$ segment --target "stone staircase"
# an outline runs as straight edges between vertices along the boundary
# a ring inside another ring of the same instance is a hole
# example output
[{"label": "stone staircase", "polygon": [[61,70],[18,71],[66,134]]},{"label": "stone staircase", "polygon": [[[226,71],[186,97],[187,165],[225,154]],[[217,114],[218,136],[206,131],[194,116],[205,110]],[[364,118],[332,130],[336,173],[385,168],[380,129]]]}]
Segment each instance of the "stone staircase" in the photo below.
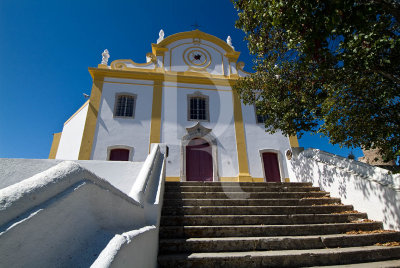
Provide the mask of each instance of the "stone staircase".
[{"label": "stone staircase", "polygon": [[[400,232],[382,231],[382,222],[374,222],[367,219],[367,215],[353,210],[353,206],[340,204],[340,199],[329,197],[329,193],[324,192],[308,183],[247,183],[227,182],[166,182],[161,222],[158,267],[298,267],[363,263],[353,267],[400,267],[400,246],[377,245],[389,242],[400,242]],[[347,233],[356,231],[358,234]]]}]

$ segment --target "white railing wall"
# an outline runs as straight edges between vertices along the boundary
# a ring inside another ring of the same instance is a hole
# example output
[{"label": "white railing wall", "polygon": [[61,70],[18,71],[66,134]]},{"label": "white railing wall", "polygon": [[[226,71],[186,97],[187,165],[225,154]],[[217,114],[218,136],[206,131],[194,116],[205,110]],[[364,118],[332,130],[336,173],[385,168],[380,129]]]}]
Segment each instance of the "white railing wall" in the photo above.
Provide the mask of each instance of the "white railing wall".
[{"label": "white railing wall", "polygon": [[308,149],[299,153],[294,153],[294,156],[290,162],[293,173],[292,180],[303,182],[312,182],[314,186],[319,186],[322,190],[330,192],[332,196],[341,198],[343,203],[348,204],[352,204],[356,210],[367,213],[370,219],[383,222],[385,228],[388,229],[400,230],[400,174],[392,174],[387,170],[325,152],[317,149]]},{"label": "white railing wall", "polygon": [[[60,266],[71,267],[77,266],[88,267],[118,267],[129,258],[131,267],[155,267],[158,251],[158,233],[163,197],[165,174],[165,145],[154,144],[128,196],[109,183],[75,162],[65,161],[41,173],[0,190],[0,267],[56,267]],[[97,259],[93,259],[93,252],[101,252]]]}]

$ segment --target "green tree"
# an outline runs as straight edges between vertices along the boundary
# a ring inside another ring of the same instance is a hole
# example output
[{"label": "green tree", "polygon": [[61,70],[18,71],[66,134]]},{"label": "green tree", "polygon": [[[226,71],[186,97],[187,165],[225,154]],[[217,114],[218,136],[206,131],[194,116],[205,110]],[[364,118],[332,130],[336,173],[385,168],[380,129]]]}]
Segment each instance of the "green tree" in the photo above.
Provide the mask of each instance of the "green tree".
[{"label": "green tree", "polygon": [[246,104],[255,104],[260,108],[259,113],[266,115],[265,126],[267,131],[273,133],[280,129],[286,135],[298,134],[300,136],[305,132],[321,133],[329,137],[331,143],[349,147],[378,147],[389,160],[399,153],[400,137],[400,2],[396,0],[318,0],[314,1],[294,0],[233,0],[233,4],[238,11],[236,26],[245,32],[250,53],[254,55],[254,74],[237,82],[235,89]]}]

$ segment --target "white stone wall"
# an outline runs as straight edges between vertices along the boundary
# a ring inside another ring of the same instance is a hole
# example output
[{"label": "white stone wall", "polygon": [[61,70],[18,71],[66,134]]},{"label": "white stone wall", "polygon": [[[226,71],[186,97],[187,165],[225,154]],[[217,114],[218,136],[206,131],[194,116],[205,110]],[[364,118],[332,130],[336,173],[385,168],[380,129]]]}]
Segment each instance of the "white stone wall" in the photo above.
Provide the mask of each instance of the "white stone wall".
[{"label": "white stone wall", "polygon": [[56,156],[56,159],[69,160],[76,160],[78,159],[82,138],[87,113],[88,109],[88,102],[83,109],[82,109],[76,114],[64,125],[59,144]]},{"label": "white stone wall", "polygon": [[231,88],[227,87],[210,85],[201,85],[177,83],[165,82],[163,90],[162,125],[161,143],[166,143],[169,147],[169,156],[167,160],[167,176],[177,177],[180,176],[181,164],[181,145],[182,137],[188,134],[186,128],[195,126],[198,121],[188,121],[187,114],[187,95],[193,94],[194,92],[198,92],[209,97],[209,114],[210,118],[209,122],[200,122],[203,126],[212,130],[212,134],[217,138],[218,150],[218,169],[219,177],[234,177],[238,175],[238,168],[235,131],[234,124],[232,95]]},{"label": "white stone wall", "polygon": [[257,124],[255,110],[253,105],[242,105],[242,109],[246,141],[250,176],[258,178],[265,178],[264,174],[264,170],[261,153],[264,150],[268,150],[277,153],[278,157],[281,174],[281,178],[289,178],[288,166],[285,155],[286,150],[290,149],[289,139],[278,132],[272,135],[265,132],[264,124]]},{"label": "white stone wall", "polygon": [[[144,161],[149,151],[149,142],[151,122],[152,103],[153,93],[153,81],[126,79],[105,78],[100,105],[94,141],[92,155],[91,159],[98,160],[107,160],[107,147],[119,145],[133,147],[133,157],[132,161]],[[134,118],[114,118],[114,109],[116,94],[127,93],[136,95],[135,109]]]}]

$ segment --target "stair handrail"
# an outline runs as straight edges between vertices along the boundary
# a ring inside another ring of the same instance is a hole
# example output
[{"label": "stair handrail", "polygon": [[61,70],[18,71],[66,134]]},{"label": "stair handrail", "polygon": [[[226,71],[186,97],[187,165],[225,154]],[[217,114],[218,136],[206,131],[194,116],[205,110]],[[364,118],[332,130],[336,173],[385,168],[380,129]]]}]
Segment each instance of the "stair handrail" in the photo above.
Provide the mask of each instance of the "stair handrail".
[{"label": "stair handrail", "polygon": [[143,207],[144,207],[144,198],[147,187],[152,174],[153,168],[157,161],[160,157],[161,152],[160,151],[160,144],[154,144],[149,155],[146,159],[128,195],[131,197]]}]

